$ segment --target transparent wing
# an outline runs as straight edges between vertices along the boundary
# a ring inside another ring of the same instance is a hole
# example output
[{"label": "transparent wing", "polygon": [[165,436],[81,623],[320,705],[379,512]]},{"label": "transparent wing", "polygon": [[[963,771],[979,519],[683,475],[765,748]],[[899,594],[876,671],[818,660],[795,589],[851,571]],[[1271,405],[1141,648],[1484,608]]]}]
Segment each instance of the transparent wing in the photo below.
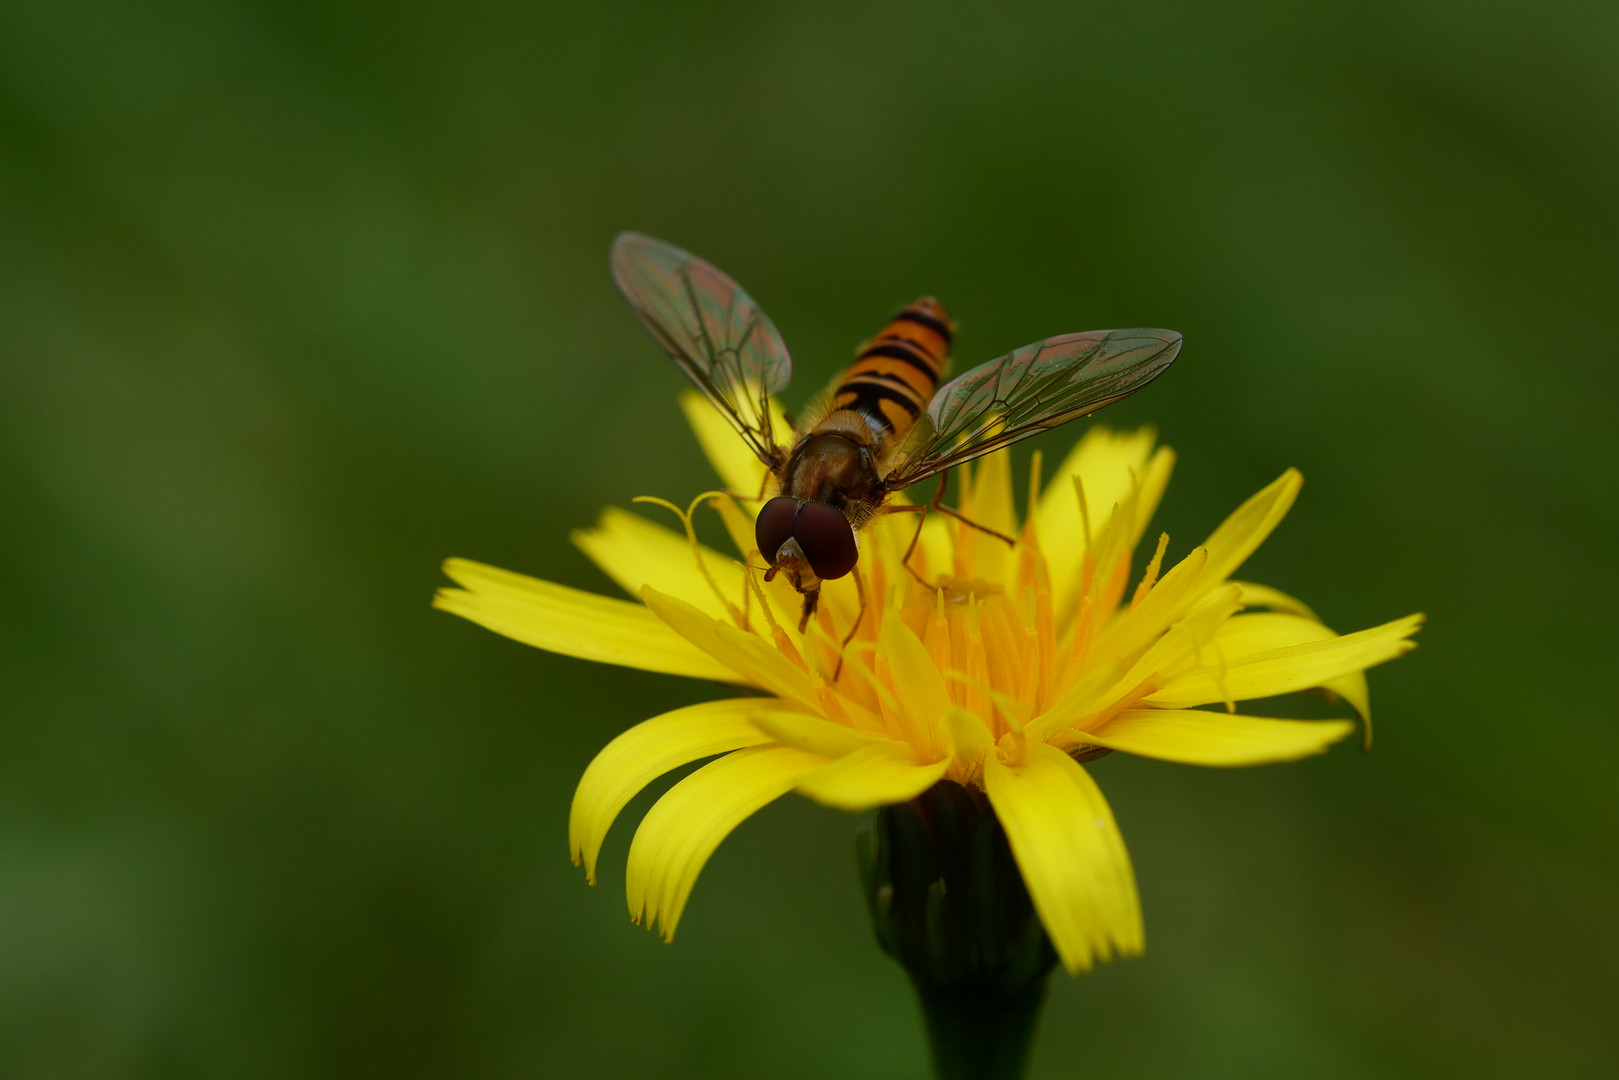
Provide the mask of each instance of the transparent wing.
[{"label": "transparent wing", "polygon": [[611,251],[611,268],[616,285],[640,323],[727,419],[766,465],[778,466],[781,455],[772,431],[768,398],[786,388],[792,375],[789,354],[773,323],[736,282],[707,262],[669,244],[645,235],[627,232],[616,237]]},{"label": "transparent wing", "polygon": [[1092,413],[1139,390],[1165,370],[1176,357],[1183,339],[1177,332],[1158,329],[1122,329],[1060,335],[1027,346],[973,368],[939,389],[920,422],[906,441],[884,483],[889,490],[898,490],[969,460]]}]

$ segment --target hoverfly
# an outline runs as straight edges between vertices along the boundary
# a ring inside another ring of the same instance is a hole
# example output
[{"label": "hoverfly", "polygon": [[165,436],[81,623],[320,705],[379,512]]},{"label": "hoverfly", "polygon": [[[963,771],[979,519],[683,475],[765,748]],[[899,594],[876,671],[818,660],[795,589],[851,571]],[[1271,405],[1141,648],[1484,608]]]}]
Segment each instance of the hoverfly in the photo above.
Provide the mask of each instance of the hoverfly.
[{"label": "hoverfly", "polygon": [[783,572],[803,598],[802,633],[816,608],[822,583],[856,571],[858,530],[878,514],[903,510],[926,513],[929,505],[884,506],[889,496],[935,475],[941,479],[931,507],[967,520],[940,502],[948,469],[1100,409],[1143,388],[1171,364],[1183,343],[1180,333],[1159,329],[1104,330],[1053,336],[976,366],[941,387],[954,327],[941,304],[924,296],[894,315],[842,376],[825,403],[807,412],[784,445],[774,432],[769,399],[790,384],[790,353],[771,320],[735,281],[707,262],[656,238],[627,231],[616,238],[610,255],[614,282],[640,323],[727,420],[768,469],[776,494],[762,505],[756,521],[757,548],[769,565],[767,580]]}]

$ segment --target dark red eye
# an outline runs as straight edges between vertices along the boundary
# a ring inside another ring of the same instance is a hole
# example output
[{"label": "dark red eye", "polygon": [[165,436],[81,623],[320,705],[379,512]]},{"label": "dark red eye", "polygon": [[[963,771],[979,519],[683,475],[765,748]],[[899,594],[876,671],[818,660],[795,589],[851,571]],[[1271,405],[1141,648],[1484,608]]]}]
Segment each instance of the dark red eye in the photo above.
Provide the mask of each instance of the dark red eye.
[{"label": "dark red eye", "polygon": [[756,521],[756,540],[760,553],[771,565],[775,564],[778,550],[793,535],[794,523],[798,511],[799,501],[789,497],[781,496],[769,500],[761,509]]},{"label": "dark red eye", "polygon": [[853,531],[847,518],[839,511],[821,503],[805,502],[798,513],[793,533],[816,575],[823,580],[834,580],[848,574],[856,564],[858,554]]}]

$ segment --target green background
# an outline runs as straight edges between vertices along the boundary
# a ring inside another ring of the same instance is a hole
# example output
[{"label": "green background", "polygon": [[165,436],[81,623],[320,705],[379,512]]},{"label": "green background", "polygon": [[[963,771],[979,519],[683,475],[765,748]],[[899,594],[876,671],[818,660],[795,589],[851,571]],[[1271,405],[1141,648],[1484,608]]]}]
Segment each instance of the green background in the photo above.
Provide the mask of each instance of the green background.
[{"label": "green background", "polygon": [[1107,416],[1115,424],[1155,423],[1182,459],[1158,520],[1181,553],[1289,464],[1308,477],[1294,513],[1244,573],[1302,596],[1343,631],[1426,610],[1420,650],[1371,676],[1379,740],[1292,766],[1218,772],[1112,757],[1095,765],[1136,861],[1149,931],[1146,957],[1054,982],[1033,1071],[1041,1077],[1613,1076],[1619,1069],[1619,802],[1615,782],[1615,305],[1619,255],[1619,21],[1609,3],[1449,4],[780,5],[58,4],[21,0],[0,6],[0,493],[8,585],[0,610],[0,1074],[23,1077],[350,1076],[922,1077],[920,1020],[901,972],[874,947],[855,881],[851,818],[789,797],[743,825],[708,866],[673,947],[628,923],[622,894],[626,823],[608,841],[602,887],[590,890],[565,854],[571,788],[595,751],[634,721],[712,695],[711,687],[540,654],[428,608],[441,559],[455,554],[611,592],[566,534],[640,492],[683,499],[712,483],[673,403],[680,380],[623,310],[605,272],[610,237],[635,227],[698,251],[738,277],[776,319],[797,358],[800,396],[832,374],[898,303],[931,291],[958,316],[960,358],[977,361],[1047,334],[1112,325],[1171,325],[1188,341],[1171,374]]}]

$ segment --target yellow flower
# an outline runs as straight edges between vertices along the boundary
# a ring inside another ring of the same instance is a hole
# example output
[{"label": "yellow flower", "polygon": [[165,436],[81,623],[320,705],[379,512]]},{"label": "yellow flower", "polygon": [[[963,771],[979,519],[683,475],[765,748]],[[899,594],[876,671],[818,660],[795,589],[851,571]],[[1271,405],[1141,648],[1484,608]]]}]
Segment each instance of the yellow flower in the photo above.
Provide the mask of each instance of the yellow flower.
[{"label": "yellow flower", "polygon": [[[1409,651],[1420,614],[1348,635],[1334,634],[1301,603],[1273,589],[1230,579],[1288,511],[1303,480],[1291,469],[1236,510],[1205,542],[1168,567],[1163,536],[1138,576],[1132,574],[1133,555],[1167,484],[1175,457],[1146,431],[1120,433],[1092,426],[1018,523],[1004,451],[963,472],[961,510],[983,525],[1020,538],[1016,545],[930,514],[908,571],[900,561],[916,527],[912,513],[879,517],[859,537],[868,604],[848,644],[860,607],[852,577],[829,583],[806,633],[797,632],[799,598],[781,578],[767,584],[753,543],[751,501],[712,493],[693,502],[716,509],[739,553],[733,558],[698,544],[686,510],[681,532],[614,508],[574,539],[589,557],[642,604],[608,598],[459,559],[444,566],[459,587],[440,590],[434,605],[520,641],[576,657],[746,686],[759,693],[687,707],[647,720],[614,739],[585,771],[574,800],[569,828],[572,853],[594,884],[600,846],[617,814],[650,780],[688,763],[722,754],[673,786],[643,818],[628,855],[627,888],[631,917],[672,938],[700,871],[721,840],[746,817],[790,790],[846,811],[911,800],[944,778],[982,791],[1002,824],[1036,911],[1069,972],[1143,949],[1142,921],[1132,867],[1107,802],[1082,762],[1113,750],[1195,765],[1231,766],[1290,760],[1321,751],[1353,730],[1349,721],[1295,721],[1242,715],[1234,703],[1317,687],[1330,690],[1368,717],[1364,670]],[[683,403],[698,437],[730,492],[759,492],[763,469],[707,404],[690,394]]]}]

